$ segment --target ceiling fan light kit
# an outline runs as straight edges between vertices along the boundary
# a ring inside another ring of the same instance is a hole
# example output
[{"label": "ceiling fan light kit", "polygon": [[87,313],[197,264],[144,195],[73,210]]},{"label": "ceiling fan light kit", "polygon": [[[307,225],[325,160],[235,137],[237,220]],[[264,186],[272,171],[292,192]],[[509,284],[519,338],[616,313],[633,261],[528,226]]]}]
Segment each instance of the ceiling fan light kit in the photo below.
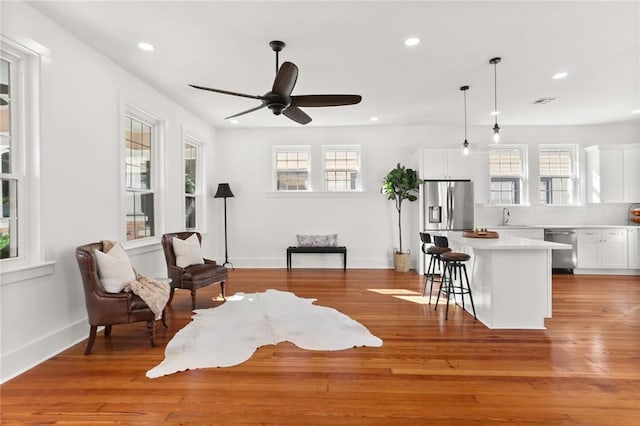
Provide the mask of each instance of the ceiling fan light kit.
[{"label": "ceiling fan light kit", "polygon": [[489,63],[494,66],[494,111],[495,123],[493,129],[493,139],[494,143],[498,143],[500,139],[500,133],[501,129],[497,121],[498,114],[497,101],[497,64],[501,62],[501,57],[495,57],[490,59]]},{"label": "ceiling fan light kit", "polygon": [[189,84],[193,88],[230,95],[260,100],[262,104],[258,106],[224,118],[231,119],[266,107],[275,115],[284,115],[297,123],[305,125],[312,121],[311,117],[298,107],[325,107],[351,105],[359,103],[363,97],[359,95],[333,94],[292,95],[298,76],[298,67],[291,62],[284,62],[280,67],[279,62],[279,53],[286,45],[283,41],[274,40],[268,44],[275,53],[276,61],[276,76],[271,90],[263,95],[252,95]]}]

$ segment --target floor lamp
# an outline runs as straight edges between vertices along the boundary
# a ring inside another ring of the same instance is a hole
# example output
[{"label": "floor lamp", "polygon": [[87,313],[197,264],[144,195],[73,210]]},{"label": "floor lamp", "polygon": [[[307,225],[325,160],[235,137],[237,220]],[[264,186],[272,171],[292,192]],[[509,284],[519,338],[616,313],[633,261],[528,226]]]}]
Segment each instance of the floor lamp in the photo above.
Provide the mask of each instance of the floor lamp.
[{"label": "floor lamp", "polygon": [[225,234],[224,232],[225,238],[225,261],[223,264],[225,267],[228,263],[233,268],[234,268],[232,263],[228,261],[227,240],[227,220],[226,199],[234,196],[230,188],[228,183],[220,183],[214,196],[214,198],[224,198],[224,216]]}]

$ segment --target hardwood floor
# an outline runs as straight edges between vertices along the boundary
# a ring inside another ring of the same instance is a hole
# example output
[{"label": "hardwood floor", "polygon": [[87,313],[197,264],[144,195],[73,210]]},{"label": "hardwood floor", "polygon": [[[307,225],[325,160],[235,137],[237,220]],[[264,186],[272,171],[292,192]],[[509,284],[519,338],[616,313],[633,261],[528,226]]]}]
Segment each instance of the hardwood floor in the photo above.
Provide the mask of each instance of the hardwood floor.
[{"label": "hardwood floor", "polygon": [[[547,330],[490,330],[452,304],[447,322],[442,308],[435,312],[420,296],[423,278],[414,273],[400,274],[387,270],[241,270],[230,271],[228,294],[262,291],[269,288],[295,292],[298,296],[318,298],[316,304],[333,307],[357,320],[385,342],[381,348],[358,348],[334,352],[307,352],[287,343],[260,348],[250,360],[236,367],[188,371],[150,380],[144,373],[162,360],[165,343],[190,320],[190,293],[178,290],[168,313],[169,330],[163,331],[158,322],[158,347],[150,348],[144,323],[115,326],[109,339],[99,333],[91,355],[83,356],[85,341],[0,386],[1,424],[45,423],[52,424],[120,423],[125,424],[366,424],[370,425],[429,424],[493,425],[498,424],[537,424],[640,425],[640,277],[554,275],[553,318],[546,321]],[[213,307],[220,288],[211,286],[198,292],[197,308]]]}]

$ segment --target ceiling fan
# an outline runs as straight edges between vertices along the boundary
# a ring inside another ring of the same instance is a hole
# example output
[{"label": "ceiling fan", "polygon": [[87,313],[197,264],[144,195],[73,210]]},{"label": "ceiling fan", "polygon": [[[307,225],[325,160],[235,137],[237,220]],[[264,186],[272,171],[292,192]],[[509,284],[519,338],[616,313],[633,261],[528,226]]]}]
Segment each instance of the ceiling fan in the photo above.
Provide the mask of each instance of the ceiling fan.
[{"label": "ceiling fan", "polygon": [[224,118],[227,119],[237,117],[267,107],[276,115],[283,114],[290,119],[300,124],[307,124],[312,121],[311,117],[298,107],[324,107],[350,105],[359,103],[363,97],[359,95],[333,94],[291,95],[297,80],[298,72],[298,67],[290,62],[285,62],[279,67],[279,53],[285,46],[284,42],[275,40],[269,43],[276,56],[276,76],[271,90],[263,95],[251,95],[190,84],[193,88],[231,95],[260,100],[263,104],[250,109]]}]

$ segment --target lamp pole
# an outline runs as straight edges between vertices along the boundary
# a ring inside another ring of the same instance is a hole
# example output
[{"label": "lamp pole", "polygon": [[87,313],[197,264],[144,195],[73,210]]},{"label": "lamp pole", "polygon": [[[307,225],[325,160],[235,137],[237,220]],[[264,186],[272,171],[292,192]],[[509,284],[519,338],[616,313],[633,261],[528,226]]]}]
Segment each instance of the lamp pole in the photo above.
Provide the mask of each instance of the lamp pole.
[{"label": "lamp pole", "polygon": [[230,188],[228,183],[220,183],[214,196],[214,198],[224,198],[224,230],[225,252],[225,260],[222,266],[230,265],[234,269],[233,265],[228,259],[228,250],[227,227],[227,206],[226,199],[234,196]]}]

